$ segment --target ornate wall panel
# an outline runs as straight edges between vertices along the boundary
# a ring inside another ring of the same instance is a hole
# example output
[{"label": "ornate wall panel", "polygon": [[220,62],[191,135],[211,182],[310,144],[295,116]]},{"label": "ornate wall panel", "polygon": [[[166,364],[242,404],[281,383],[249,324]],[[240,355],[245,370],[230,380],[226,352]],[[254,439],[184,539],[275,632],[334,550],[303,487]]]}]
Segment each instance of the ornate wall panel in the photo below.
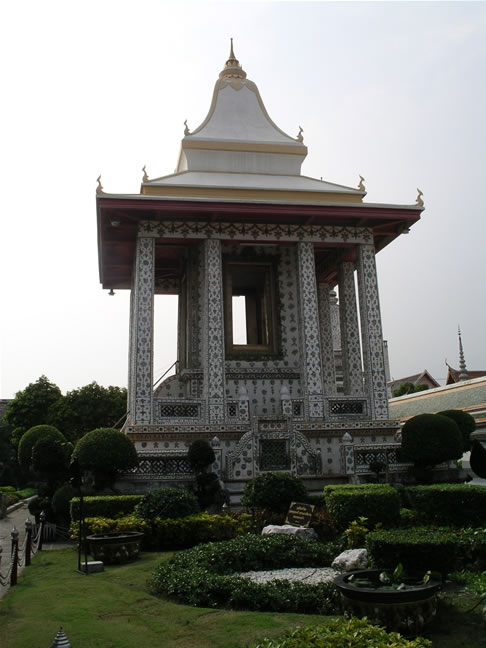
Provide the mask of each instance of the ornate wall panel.
[{"label": "ornate wall panel", "polygon": [[154,284],[154,238],[141,237],[137,239],[132,305],[130,339],[131,343],[130,360],[129,395],[130,420],[136,424],[148,424],[152,422],[153,353],[153,306]]},{"label": "ornate wall panel", "polygon": [[372,418],[381,419],[388,419],[388,406],[384,352],[380,309],[374,247],[370,245],[361,245],[358,251],[358,283],[364,367],[365,383],[371,402],[371,410]]},{"label": "ornate wall panel", "polygon": [[355,285],[354,280],[354,267],[352,262],[344,262],[340,264],[338,277],[339,285],[340,318],[341,332],[342,359],[344,375],[344,394],[349,395],[361,395],[363,391],[363,386],[361,356]]},{"label": "ornate wall panel", "polygon": [[215,239],[205,240],[205,292],[203,321],[205,332],[205,350],[204,367],[206,371],[204,375],[205,391],[208,401],[209,422],[222,422],[225,417],[224,341],[223,307],[222,271],[221,248],[220,241]]},{"label": "ornate wall panel", "polygon": [[318,293],[319,315],[321,347],[324,391],[324,396],[330,396],[336,394],[336,377],[333,344],[332,326],[330,302],[330,286],[326,283],[320,283],[318,286]]},{"label": "ornate wall panel", "polygon": [[298,268],[302,334],[302,338],[305,382],[309,405],[309,417],[314,418],[320,418],[324,417],[323,404],[323,388],[319,325],[315,269],[313,244],[308,242],[298,242]]}]

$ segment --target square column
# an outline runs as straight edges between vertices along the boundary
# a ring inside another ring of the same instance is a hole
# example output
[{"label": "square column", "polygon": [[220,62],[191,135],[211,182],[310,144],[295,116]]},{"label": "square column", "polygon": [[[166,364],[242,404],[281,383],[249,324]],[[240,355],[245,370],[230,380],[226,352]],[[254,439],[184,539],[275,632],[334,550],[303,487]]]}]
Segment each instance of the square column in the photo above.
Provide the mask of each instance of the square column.
[{"label": "square column", "polygon": [[332,321],[330,302],[330,284],[321,282],[318,286],[318,301],[319,311],[320,333],[324,394],[326,396],[331,396],[337,393],[334,353]]},{"label": "square column", "polygon": [[210,423],[223,422],[225,417],[225,388],[224,365],[224,352],[225,346],[223,308],[223,287],[221,245],[220,239],[207,239],[204,243],[204,259],[205,275],[203,313],[204,375],[204,394],[207,399],[208,417]]},{"label": "square column", "polygon": [[375,256],[375,250],[373,245],[360,245],[358,249],[358,284],[364,369],[366,391],[370,399],[372,419],[388,419],[389,415],[386,382],[384,351]]},{"label": "square column", "polygon": [[154,262],[155,239],[151,237],[138,237],[136,243],[135,264],[132,282],[130,324],[129,361],[128,401],[129,411],[129,420],[134,424],[149,424],[153,422],[153,409],[152,405],[153,387],[153,338]]},{"label": "square column", "polygon": [[308,242],[298,242],[298,267],[300,307],[302,322],[302,336],[305,392],[308,399],[310,418],[324,418],[322,367],[318,307],[314,252],[313,244]]},{"label": "square column", "polygon": [[348,396],[363,395],[363,385],[360,342],[354,274],[354,266],[352,262],[345,261],[340,264],[338,272],[340,315],[341,337],[344,394]]}]

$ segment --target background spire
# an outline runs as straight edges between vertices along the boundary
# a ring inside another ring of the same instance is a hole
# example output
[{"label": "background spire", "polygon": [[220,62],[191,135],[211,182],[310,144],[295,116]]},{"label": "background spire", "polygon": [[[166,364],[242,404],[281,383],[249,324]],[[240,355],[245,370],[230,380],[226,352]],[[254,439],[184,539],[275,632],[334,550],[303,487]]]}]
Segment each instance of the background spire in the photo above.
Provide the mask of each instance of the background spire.
[{"label": "background spire", "polygon": [[459,371],[460,369],[459,377],[459,381],[468,380],[468,375],[464,355],[460,327],[458,324],[459,349]]}]

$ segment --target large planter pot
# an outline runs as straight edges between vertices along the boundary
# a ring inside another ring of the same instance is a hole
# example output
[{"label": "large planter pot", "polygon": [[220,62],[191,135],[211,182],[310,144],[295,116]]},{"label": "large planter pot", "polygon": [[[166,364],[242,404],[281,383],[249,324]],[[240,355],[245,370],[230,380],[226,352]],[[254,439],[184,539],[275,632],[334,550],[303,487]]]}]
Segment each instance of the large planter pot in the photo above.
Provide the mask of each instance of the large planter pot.
[{"label": "large planter pot", "polygon": [[[383,570],[359,570],[342,574],[336,577],[334,582],[341,595],[344,614],[348,616],[367,617],[369,621],[385,627],[389,631],[396,631],[405,636],[413,636],[421,633],[424,627],[431,622],[437,611],[438,600],[437,595],[440,588],[440,582],[431,580],[426,584],[405,580],[406,590],[386,589],[381,585],[379,577]],[[349,581],[356,579],[369,579],[370,586],[362,586]]]},{"label": "large planter pot", "polygon": [[140,545],[144,534],[141,532],[126,532],[122,533],[92,534],[86,537],[90,553],[94,559],[102,561],[106,564],[122,564],[136,560],[138,558]]}]

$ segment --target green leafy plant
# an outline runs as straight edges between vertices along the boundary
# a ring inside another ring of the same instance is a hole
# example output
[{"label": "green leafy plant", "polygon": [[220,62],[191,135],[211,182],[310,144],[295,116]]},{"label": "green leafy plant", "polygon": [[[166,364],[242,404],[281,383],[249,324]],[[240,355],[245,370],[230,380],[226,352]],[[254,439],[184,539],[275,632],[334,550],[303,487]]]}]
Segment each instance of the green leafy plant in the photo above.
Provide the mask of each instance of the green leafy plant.
[{"label": "green leafy plant", "polygon": [[309,625],[287,631],[281,636],[274,639],[267,639],[251,644],[251,648],[326,648],[331,646],[338,648],[427,648],[433,646],[429,640],[419,637],[412,639],[406,639],[399,634],[394,632],[389,633],[382,628],[371,624],[365,619],[348,619],[342,618],[334,619],[319,625]]},{"label": "green leafy plant", "polygon": [[188,491],[176,488],[165,488],[152,491],[145,495],[135,509],[135,514],[141,518],[148,522],[153,522],[156,518],[165,519],[169,518],[173,519],[182,518],[199,512],[199,505],[195,496]]},{"label": "green leafy plant", "polygon": [[262,474],[248,482],[245,486],[241,502],[243,506],[253,509],[261,509],[269,512],[285,514],[288,510],[289,506],[292,501],[306,501],[307,495],[307,490],[301,479],[288,473],[275,473],[270,472]]},{"label": "green leafy plant", "polygon": [[369,530],[366,524],[369,519],[361,515],[358,520],[353,520],[345,531],[344,533],[347,543],[347,547],[350,548],[363,547],[365,542],[365,538]]}]

